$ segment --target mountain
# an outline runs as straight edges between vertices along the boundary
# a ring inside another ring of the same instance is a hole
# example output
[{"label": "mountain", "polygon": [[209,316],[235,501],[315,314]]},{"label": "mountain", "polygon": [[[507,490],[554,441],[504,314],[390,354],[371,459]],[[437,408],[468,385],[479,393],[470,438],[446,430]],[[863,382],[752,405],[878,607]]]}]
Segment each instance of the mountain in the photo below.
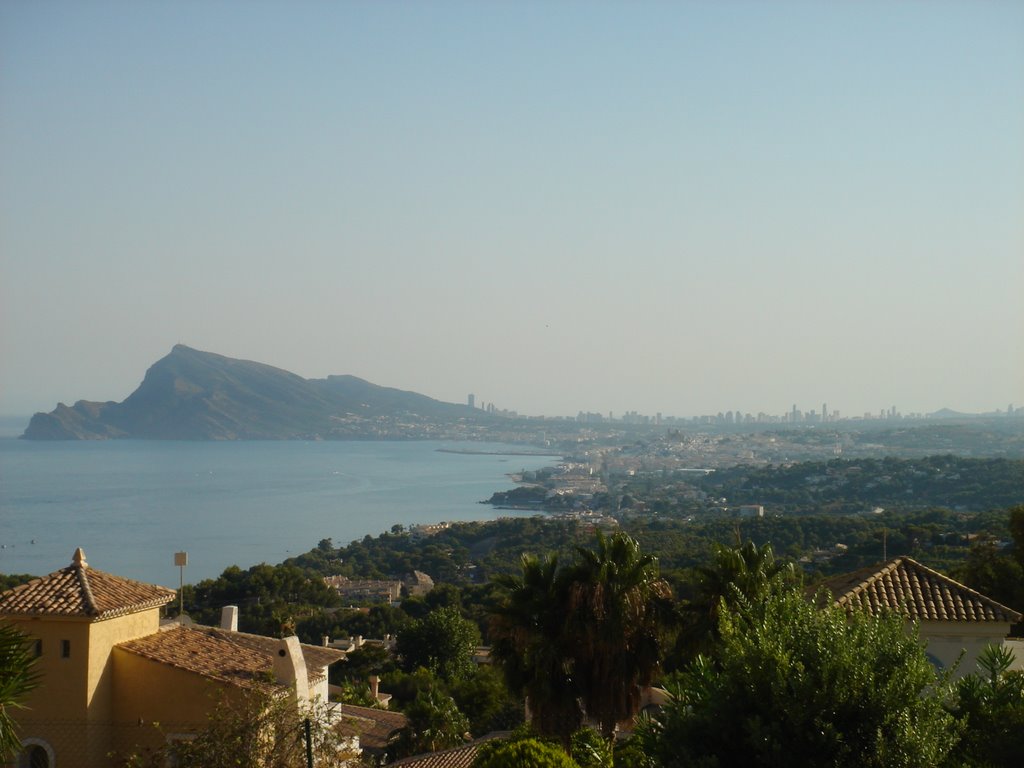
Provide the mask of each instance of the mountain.
[{"label": "mountain", "polygon": [[121,403],[80,401],[70,407],[61,403],[51,413],[36,413],[22,436],[26,439],[47,440],[131,438],[195,440],[395,438],[403,437],[445,437],[462,435],[476,427],[496,423],[500,418],[466,406],[442,402],[417,393],[378,386],[353,376],[343,375],[309,380],[284,370],[256,362],[235,359],[178,345],[148,369],[140,386]]}]

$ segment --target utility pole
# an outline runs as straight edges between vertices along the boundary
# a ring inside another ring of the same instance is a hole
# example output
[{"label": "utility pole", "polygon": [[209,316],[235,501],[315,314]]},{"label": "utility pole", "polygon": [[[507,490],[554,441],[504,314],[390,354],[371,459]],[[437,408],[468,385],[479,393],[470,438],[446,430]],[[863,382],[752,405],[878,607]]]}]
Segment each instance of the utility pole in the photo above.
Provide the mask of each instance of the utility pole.
[{"label": "utility pole", "polygon": [[183,574],[184,568],[188,563],[188,557],[187,552],[176,552],[174,555],[174,564],[179,567],[180,578],[179,581],[179,624],[184,613],[183,610]]}]

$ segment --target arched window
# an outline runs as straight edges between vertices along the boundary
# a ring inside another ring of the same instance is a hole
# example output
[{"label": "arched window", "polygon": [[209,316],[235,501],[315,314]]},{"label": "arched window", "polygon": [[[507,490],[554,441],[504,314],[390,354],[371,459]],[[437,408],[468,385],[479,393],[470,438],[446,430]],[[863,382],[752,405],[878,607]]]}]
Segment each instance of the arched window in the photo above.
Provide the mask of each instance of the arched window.
[{"label": "arched window", "polygon": [[23,749],[19,755],[17,764],[18,768],[55,768],[55,763],[53,751],[49,744],[40,739],[31,738],[23,740]]}]

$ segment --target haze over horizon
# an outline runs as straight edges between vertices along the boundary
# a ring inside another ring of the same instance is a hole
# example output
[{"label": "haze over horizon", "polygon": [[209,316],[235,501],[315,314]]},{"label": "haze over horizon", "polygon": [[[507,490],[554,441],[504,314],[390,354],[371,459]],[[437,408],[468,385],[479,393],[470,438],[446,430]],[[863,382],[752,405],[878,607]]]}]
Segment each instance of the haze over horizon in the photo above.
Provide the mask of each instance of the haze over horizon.
[{"label": "haze over horizon", "polygon": [[848,417],[881,410],[987,412],[1024,401],[1024,3],[936,3],[420,4],[233,2],[160,5],[87,1],[0,4],[0,415],[25,415],[77,400],[123,400],[175,343],[282,368],[311,379],[342,373],[456,403],[475,398],[530,415],[569,416],[580,410],[690,416],[729,410],[777,413],[830,406]]}]

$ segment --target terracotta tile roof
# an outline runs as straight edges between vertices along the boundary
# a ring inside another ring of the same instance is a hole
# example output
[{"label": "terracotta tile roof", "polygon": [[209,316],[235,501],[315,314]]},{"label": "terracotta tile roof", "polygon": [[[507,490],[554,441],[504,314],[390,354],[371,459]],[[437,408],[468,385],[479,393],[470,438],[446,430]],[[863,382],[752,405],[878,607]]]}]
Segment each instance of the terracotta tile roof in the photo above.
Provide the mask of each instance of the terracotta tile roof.
[{"label": "terracotta tile roof", "polygon": [[215,635],[189,627],[177,626],[147,636],[119,644],[118,648],[148,659],[180,669],[199,674],[212,679],[238,686],[251,688],[269,685],[273,679],[273,661],[268,655]]},{"label": "terracotta tile roof", "polygon": [[389,768],[393,766],[402,766],[406,768],[470,768],[481,744],[487,741],[508,736],[508,732],[490,734],[465,745],[446,750],[422,755],[409,757],[389,764]]},{"label": "terracotta tile roof", "polygon": [[[241,687],[258,687],[271,684],[273,677],[273,654],[278,651],[279,641],[274,638],[222,630],[217,628],[197,626],[177,626],[145,637],[119,644],[117,647],[145,658]],[[307,665],[307,675],[311,683],[324,677],[329,664],[344,658],[344,652],[302,644],[303,656]]]},{"label": "terracotta tile roof", "polygon": [[90,568],[85,560],[84,552],[78,548],[70,566],[0,594],[0,615],[85,617],[94,620],[102,620],[164,605],[176,597],[175,591],[160,586],[145,584]]},{"label": "terracotta tile roof", "polygon": [[[243,647],[265,655],[269,662],[279,647],[279,639],[270,637],[239,632],[229,632],[215,627],[193,626],[191,630],[203,632],[221,639],[226,639]],[[346,656],[345,651],[314,645],[302,644],[301,646],[306,667],[310,684],[325,677],[330,664],[343,660]]]},{"label": "terracotta tile roof", "polygon": [[1021,614],[908,557],[901,557],[882,565],[867,568],[828,580],[823,584],[832,592],[835,605],[844,607],[849,611],[860,609],[875,613],[885,609],[898,611],[914,621],[930,620],[964,622],[1001,622],[1014,623],[1021,620]]},{"label": "terracotta tile roof", "polygon": [[408,719],[404,714],[387,710],[343,704],[340,709],[340,719],[334,727],[341,734],[347,736],[359,736],[360,747],[372,751],[383,751],[398,732],[407,725]]}]

